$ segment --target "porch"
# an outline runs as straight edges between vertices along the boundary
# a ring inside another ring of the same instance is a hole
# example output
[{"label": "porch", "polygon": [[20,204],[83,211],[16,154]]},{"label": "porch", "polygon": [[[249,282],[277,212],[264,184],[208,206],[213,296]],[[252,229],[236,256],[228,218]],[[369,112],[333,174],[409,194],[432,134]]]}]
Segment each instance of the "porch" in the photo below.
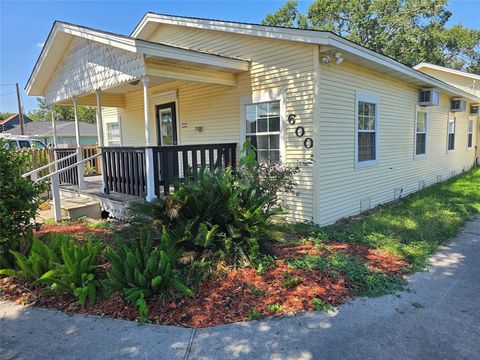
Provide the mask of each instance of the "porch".
[{"label": "porch", "polygon": [[[58,173],[60,186],[64,194],[74,192],[83,196],[94,196],[111,201],[127,201],[144,198],[149,201],[170,194],[179,183],[205,169],[213,170],[228,167],[235,167],[240,136],[240,114],[238,98],[250,94],[250,61],[149,42],[64,23],[56,23],[26,87],[28,95],[44,96],[48,104],[74,106],[77,143],[73,149],[56,149],[55,173]],[[80,136],[78,105],[96,106],[99,154],[95,158],[101,165],[101,178],[91,179],[84,176],[84,157],[78,140]],[[55,146],[55,112],[51,111]],[[119,137],[112,140],[110,135],[115,130]],[[210,132],[204,132],[206,122]]]}]

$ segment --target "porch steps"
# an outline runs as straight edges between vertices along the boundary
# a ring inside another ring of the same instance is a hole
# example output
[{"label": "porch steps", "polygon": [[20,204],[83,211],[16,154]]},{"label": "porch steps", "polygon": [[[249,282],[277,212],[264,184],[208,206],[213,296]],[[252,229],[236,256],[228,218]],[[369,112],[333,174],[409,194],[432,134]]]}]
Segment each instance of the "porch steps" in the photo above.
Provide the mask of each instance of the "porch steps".
[{"label": "porch steps", "polygon": [[62,197],[60,202],[61,204],[61,213],[63,218],[77,219],[81,217],[86,217],[94,219],[101,219],[101,212],[100,203],[87,197],[81,196],[76,197]]}]

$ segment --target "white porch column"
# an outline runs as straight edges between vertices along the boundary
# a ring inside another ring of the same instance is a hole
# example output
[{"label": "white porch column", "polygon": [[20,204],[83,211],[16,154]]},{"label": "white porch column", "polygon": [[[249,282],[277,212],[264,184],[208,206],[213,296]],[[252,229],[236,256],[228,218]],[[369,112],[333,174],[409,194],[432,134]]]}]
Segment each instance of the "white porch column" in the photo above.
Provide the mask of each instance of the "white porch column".
[{"label": "white porch column", "polygon": [[[102,150],[103,145],[104,147],[103,134],[103,128],[101,108],[101,90],[97,88],[96,93],[96,102],[97,110],[96,114],[97,126],[97,131],[99,151],[101,154]],[[102,165],[102,193],[106,193],[105,174],[106,169]],[[103,160],[102,155],[101,155],[96,159]]]},{"label": "white porch column", "polygon": [[[54,217],[55,221],[59,221],[62,219],[61,212],[60,194],[59,185],[59,175],[57,174],[52,176],[51,181],[51,187],[53,207]],[[52,119],[53,150],[53,158],[56,162],[57,158],[57,154],[55,151],[58,145],[55,113],[53,109],[54,108],[50,108]],[[58,163],[50,167],[50,174],[58,170]]]},{"label": "white porch column", "polygon": [[53,146],[55,149],[58,145],[57,138],[57,136],[56,122],[55,113],[53,109],[54,108],[50,108],[52,120],[52,128]]},{"label": "white porch column", "polygon": [[[79,123],[78,114],[77,101],[75,97],[73,98],[74,112],[75,126],[76,142],[77,158],[77,162],[83,160],[83,152],[81,147],[80,134],[80,127]],[[82,163],[77,166],[78,182],[78,186],[79,190],[81,190],[85,188],[84,181],[84,164]]]},{"label": "white porch column", "polygon": [[144,77],[142,80],[143,84],[144,96],[144,106],[145,128],[145,132],[146,146],[145,150],[146,172],[146,200],[151,201],[156,198],[155,189],[154,159],[153,154],[153,149],[149,146],[151,146],[150,135],[150,118],[148,92],[148,78]]}]

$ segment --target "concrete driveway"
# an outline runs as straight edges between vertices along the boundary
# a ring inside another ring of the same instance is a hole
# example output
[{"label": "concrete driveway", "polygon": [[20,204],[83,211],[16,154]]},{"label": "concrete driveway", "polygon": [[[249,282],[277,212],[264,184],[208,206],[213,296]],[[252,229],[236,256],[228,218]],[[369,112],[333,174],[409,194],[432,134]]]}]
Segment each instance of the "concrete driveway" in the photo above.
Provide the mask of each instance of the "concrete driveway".
[{"label": "concrete driveway", "polygon": [[412,275],[409,280],[409,290],[395,295],[372,299],[362,298],[343,305],[334,314],[310,313],[288,318],[240,323],[195,330],[182,328],[153,325],[139,326],[132,322],[89,316],[76,315],[72,316],[50,310],[17,306],[4,302],[0,304],[1,359],[120,359],[124,358],[147,359],[394,359],[480,359],[480,217],[474,222],[470,223],[450,246],[442,248],[431,260],[431,271]]}]

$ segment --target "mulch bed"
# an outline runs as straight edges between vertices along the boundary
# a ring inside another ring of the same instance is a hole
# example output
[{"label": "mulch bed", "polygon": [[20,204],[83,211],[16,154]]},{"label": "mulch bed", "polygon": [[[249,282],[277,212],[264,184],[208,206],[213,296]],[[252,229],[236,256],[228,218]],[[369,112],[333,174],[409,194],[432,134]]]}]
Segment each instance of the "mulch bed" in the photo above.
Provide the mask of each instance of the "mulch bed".
[{"label": "mulch bed", "polygon": [[[204,327],[242,321],[252,314],[259,316],[280,316],[315,310],[312,299],[317,298],[332,305],[338,305],[353,297],[347,280],[340,276],[333,278],[317,270],[290,269],[285,260],[309,254],[319,255],[334,252],[341,252],[359,256],[363,259],[369,268],[390,275],[405,275],[406,262],[386,252],[369,249],[363,246],[340,243],[329,243],[324,247],[317,247],[309,241],[295,246],[283,245],[272,245],[271,249],[276,257],[276,267],[266,269],[263,273],[259,273],[253,268],[248,267],[229,271],[223,276],[206,280],[202,283],[193,299],[183,298],[165,302],[153,299],[149,301],[149,321],[156,323],[194,327]],[[120,294],[116,294],[93,305],[87,304],[83,309],[79,307],[73,297],[46,296],[40,287],[29,291],[25,284],[12,278],[2,278],[0,282],[0,297],[14,302],[68,311],[135,320],[139,317],[137,310],[123,299]],[[44,225],[39,233],[72,231],[76,234],[84,234],[93,232],[102,234],[109,233],[104,229],[94,229],[78,224],[64,225]],[[285,279],[301,279],[301,282],[287,284]],[[271,309],[272,304],[277,309]]]},{"label": "mulch bed", "polygon": [[88,238],[92,234],[106,238],[110,238],[111,235],[109,229],[89,227],[88,224],[89,223],[78,221],[73,222],[68,221],[55,224],[42,224],[39,229],[34,232],[34,236],[42,237],[48,234],[66,234],[75,235],[77,240],[84,240]]}]

